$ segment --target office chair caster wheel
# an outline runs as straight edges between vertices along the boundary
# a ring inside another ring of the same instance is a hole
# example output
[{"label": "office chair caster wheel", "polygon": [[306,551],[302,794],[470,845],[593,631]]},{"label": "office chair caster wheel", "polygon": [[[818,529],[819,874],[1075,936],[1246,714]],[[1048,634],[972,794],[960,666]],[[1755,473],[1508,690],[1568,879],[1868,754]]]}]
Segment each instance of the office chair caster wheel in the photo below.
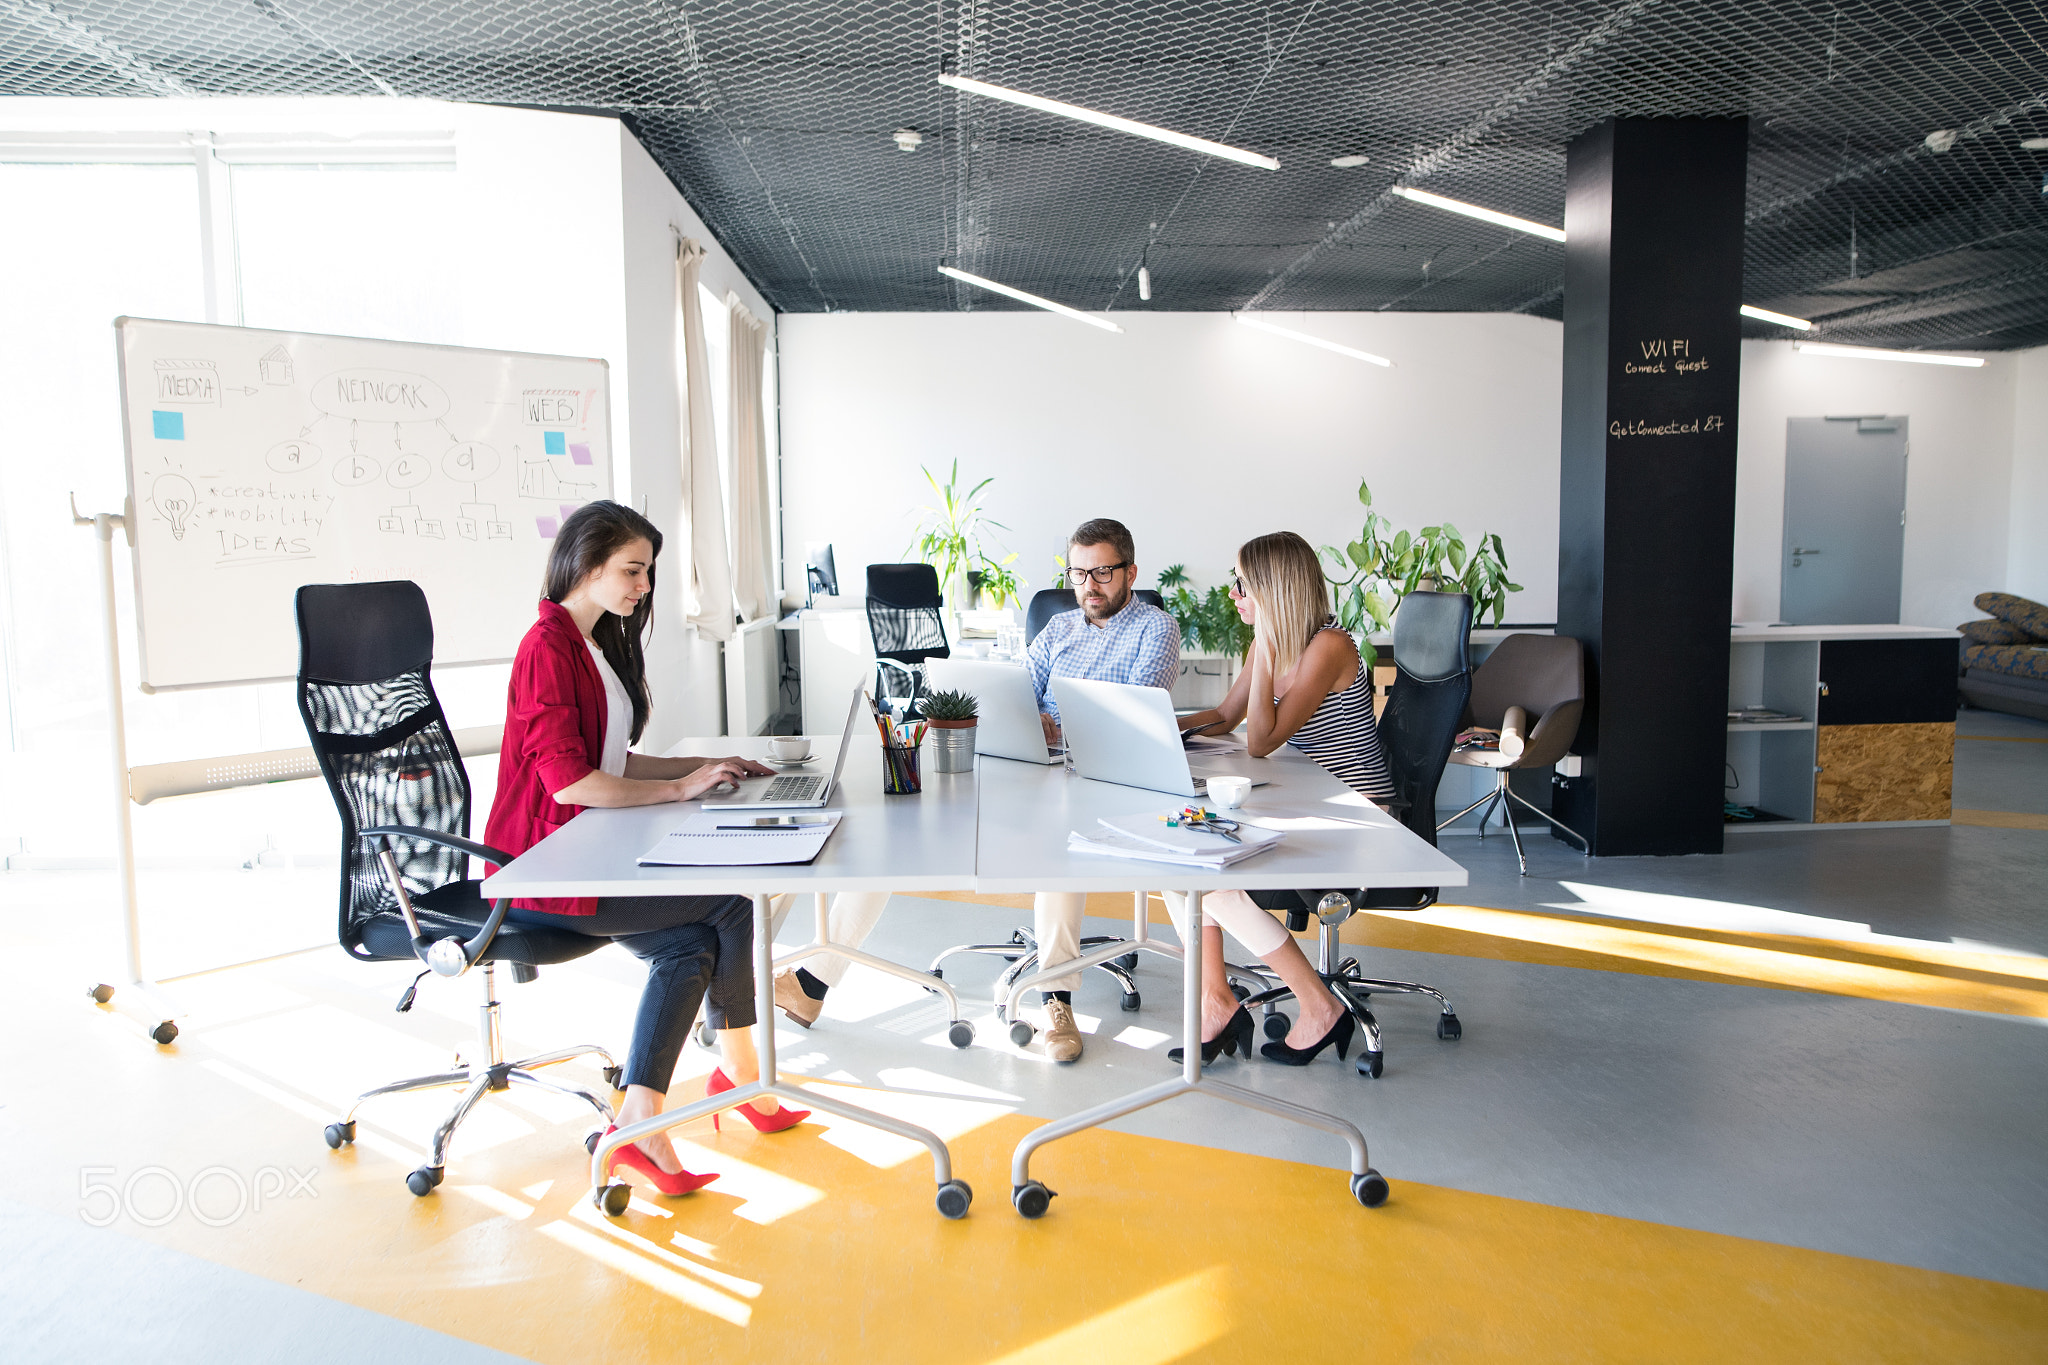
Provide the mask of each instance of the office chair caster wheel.
[{"label": "office chair caster wheel", "polygon": [[1439,1039],[1456,1041],[1462,1037],[1462,1024],[1454,1013],[1444,1013],[1437,1022],[1436,1033]]},{"label": "office chair caster wheel", "polygon": [[1025,1047],[1031,1042],[1034,1032],[1033,1026],[1027,1021],[1021,1019],[1012,1022],[1009,1027],[1009,1037],[1014,1046]]},{"label": "office chair caster wheel", "polygon": [[1382,1075],[1384,1066],[1384,1052],[1363,1052],[1356,1061],[1356,1069],[1361,1076],[1376,1079]]},{"label": "office chair caster wheel", "polygon": [[1135,1012],[1141,1008],[1141,993],[1133,991],[1123,995],[1120,999],[1120,1009],[1125,1012]]},{"label": "office chair caster wheel", "polygon": [[408,1190],[417,1197],[424,1197],[431,1193],[441,1183],[444,1176],[444,1168],[422,1167],[409,1173],[405,1179]]},{"label": "office chair caster wheel", "polygon": [[602,1135],[601,1131],[593,1129],[584,1139],[584,1145],[588,1154],[594,1155]]},{"label": "office chair caster wheel", "polygon": [[1112,960],[1114,965],[1127,972],[1136,970],[1138,963],[1138,955],[1135,951],[1124,954]]},{"label": "office chair caster wheel", "polygon": [[150,1032],[149,1036],[156,1043],[160,1045],[167,1045],[173,1042],[179,1035],[180,1030],[174,1022],[166,1020],[157,1024]]},{"label": "office chair caster wheel", "polygon": [[948,1031],[948,1038],[952,1045],[959,1049],[965,1049],[971,1046],[975,1037],[974,1026],[970,1020],[961,1019],[951,1022]]},{"label": "office chair caster wheel", "polygon": [[1013,1203],[1018,1213],[1029,1219],[1037,1219],[1044,1215],[1054,1194],[1040,1182],[1034,1180],[1013,1188]]},{"label": "office chair caster wheel", "polygon": [[88,995],[96,1004],[106,1004],[114,997],[115,989],[111,984],[99,983],[89,988]]},{"label": "office chair caster wheel", "polygon": [[614,1091],[621,1091],[626,1088],[624,1068],[615,1065],[602,1068],[603,1079]]},{"label": "office chair caster wheel", "polygon": [[624,1182],[616,1182],[605,1186],[595,1194],[594,1201],[607,1217],[618,1218],[626,1212],[631,1196],[631,1186]]},{"label": "office chair caster wheel", "polygon": [[1352,1176],[1350,1183],[1351,1192],[1360,1204],[1367,1208],[1377,1208],[1386,1202],[1390,1192],[1389,1184],[1377,1171],[1369,1168],[1365,1173]]},{"label": "office chair caster wheel", "polygon": [[716,1032],[709,1024],[708,1020],[700,1023],[697,1035],[700,1045],[708,1050],[717,1050],[718,1046]]},{"label": "office chair caster wheel", "polygon": [[953,1179],[939,1186],[937,1192],[936,1205],[939,1212],[948,1219],[957,1220],[967,1215],[972,1198],[971,1188],[965,1181]]},{"label": "office chair caster wheel", "polygon": [[1283,1040],[1291,1028],[1291,1019],[1286,1014],[1276,1011],[1266,1015],[1263,1020],[1262,1029],[1265,1037],[1270,1040]]},{"label": "office chair caster wheel", "polygon": [[930,975],[937,979],[944,979],[944,974],[942,969],[936,967],[929,970]]},{"label": "office chair caster wheel", "polygon": [[324,1140],[330,1149],[337,1150],[342,1146],[353,1142],[356,1135],[356,1123],[352,1120],[344,1123],[334,1123],[327,1125],[324,1131]]}]

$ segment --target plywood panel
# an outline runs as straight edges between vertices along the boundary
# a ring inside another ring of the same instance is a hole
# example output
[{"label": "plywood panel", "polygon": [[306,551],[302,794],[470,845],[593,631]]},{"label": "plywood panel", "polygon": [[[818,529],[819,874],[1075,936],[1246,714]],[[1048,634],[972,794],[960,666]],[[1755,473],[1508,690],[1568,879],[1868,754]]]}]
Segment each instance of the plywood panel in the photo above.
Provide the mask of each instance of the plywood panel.
[{"label": "plywood panel", "polygon": [[1954,738],[1954,723],[1826,725],[1818,728],[1814,821],[1818,823],[1950,819]]}]

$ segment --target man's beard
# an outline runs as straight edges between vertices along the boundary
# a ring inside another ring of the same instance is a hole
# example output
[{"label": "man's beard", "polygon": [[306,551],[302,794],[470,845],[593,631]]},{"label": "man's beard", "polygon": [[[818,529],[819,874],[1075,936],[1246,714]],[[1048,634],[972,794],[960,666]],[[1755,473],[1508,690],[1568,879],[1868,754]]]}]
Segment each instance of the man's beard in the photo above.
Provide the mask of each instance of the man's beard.
[{"label": "man's beard", "polygon": [[1086,616],[1092,620],[1105,620],[1115,615],[1127,606],[1132,597],[1133,589],[1127,585],[1119,597],[1106,599],[1100,609],[1090,606],[1084,597],[1082,604]]}]

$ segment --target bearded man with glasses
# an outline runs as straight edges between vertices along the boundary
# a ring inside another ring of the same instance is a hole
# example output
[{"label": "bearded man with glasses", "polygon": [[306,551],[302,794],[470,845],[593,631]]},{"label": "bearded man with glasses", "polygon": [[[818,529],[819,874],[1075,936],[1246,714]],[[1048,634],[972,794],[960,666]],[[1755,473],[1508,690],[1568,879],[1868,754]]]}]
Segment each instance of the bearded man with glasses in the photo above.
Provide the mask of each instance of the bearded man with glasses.
[{"label": "bearded man with glasses", "polygon": [[[1071,534],[1066,561],[1068,583],[1078,597],[1078,608],[1055,616],[1033,640],[1027,657],[1048,745],[1060,743],[1059,715],[1048,685],[1053,677],[1071,677],[1170,689],[1179,676],[1180,629],[1167,612],[1134,598],[1138,574],[1131,535],[1121,522],[1100,517],[1085,522]],[[1033,916],[1041,969],[1077,958],[1085,895],[1077,893],[1036,893]],[[1078,1061],[1084,1046],[1070,1006],[1077,975],[1052,980],[1044,994],[1048,1025],[1043,1038],[1046,1057],[1056,1062]]]}]

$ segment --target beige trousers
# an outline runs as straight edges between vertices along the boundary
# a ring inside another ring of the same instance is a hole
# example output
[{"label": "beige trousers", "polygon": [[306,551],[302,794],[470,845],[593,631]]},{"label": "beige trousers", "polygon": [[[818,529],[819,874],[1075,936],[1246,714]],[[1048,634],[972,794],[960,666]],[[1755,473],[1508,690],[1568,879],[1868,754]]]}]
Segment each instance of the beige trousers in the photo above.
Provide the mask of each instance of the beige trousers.
[{"label": "beige trousers", "polygon": [[[1205,892],[1202,902],[1204,924],[1220,927],[1263,961],[1290,937],[1278,915],[1258,906],[1242,891]],[[1161,892],[1171,918],[1185,943],[1187,936],[1187,897],[1180,892]]]},{"label": "beige trousers", "polygon": [[[872,931],[889,899],[888,892],[861,892],[834,895],[828,914],[829,942],[858,949]],[[828,955],[815,957],[797,964],[832,988],[839,985],[851,963],[843,958]],[[782,893],[771,898],[771,938],[778,934],[795,904],[801,899],[809,911],[811,894]]]},{"label": "beige trousers", "polygon": [[[1034,934],[1038,945],[1040,969],[1051,967],[1080,956],[1080,927],[1086,901],[1085,893],[1036,893],[1034,900]],[[1080,978],[1077,974],[1043,982],[1039,989],[1046,991],[1072,991],[1078,987]]]}]

